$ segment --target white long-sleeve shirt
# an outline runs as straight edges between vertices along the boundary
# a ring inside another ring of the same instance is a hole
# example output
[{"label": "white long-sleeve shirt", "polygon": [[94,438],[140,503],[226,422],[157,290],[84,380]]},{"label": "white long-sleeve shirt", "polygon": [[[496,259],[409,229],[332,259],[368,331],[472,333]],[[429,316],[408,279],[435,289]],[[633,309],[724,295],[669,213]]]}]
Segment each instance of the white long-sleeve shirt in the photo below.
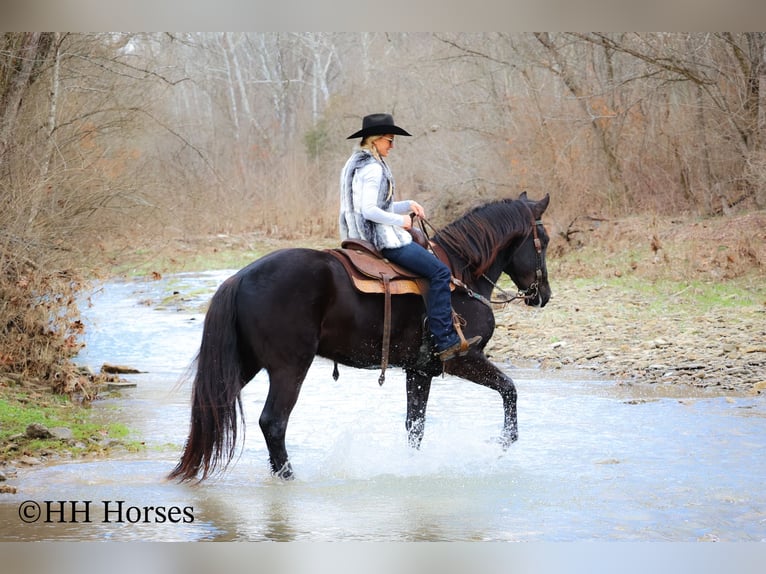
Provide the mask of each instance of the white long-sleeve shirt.
[{"label": "white long-sleeve shirt", "polygon": [[409,200],[392,202],[390,206],[391,211],[382,210],[377,204],[378,196],[383,170],[382,166],[376,162],[371,162],[357,170],[353,178],[352,186],[355,196],[359,202],[357,206],[364,218],[377,223],[402,227],[403,223],[402,215],[409,213],[412,207]]}]

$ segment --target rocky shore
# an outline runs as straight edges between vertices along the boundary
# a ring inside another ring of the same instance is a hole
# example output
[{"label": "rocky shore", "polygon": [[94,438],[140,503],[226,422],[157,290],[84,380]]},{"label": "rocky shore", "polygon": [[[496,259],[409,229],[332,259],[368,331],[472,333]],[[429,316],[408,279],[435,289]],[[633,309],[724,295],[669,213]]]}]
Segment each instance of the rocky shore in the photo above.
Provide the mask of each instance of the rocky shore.
[{"label": "rocky shore", "polygon": [[657,289],[641,290],[612,281],[601,283],[565,279],[554,284],[554,297],[544,309],[529,308],[516,304],[495,311],[497,329],[486,350],[493,360],[513,364],[534,364],[545,370],[577,368],[590,369],[602,376],[624,383],[681,384],[712,390],[752,394],[766,392],[766,305],[737,305],[725,300],[701,308],[684,299],[685,293],[658,294]]}]

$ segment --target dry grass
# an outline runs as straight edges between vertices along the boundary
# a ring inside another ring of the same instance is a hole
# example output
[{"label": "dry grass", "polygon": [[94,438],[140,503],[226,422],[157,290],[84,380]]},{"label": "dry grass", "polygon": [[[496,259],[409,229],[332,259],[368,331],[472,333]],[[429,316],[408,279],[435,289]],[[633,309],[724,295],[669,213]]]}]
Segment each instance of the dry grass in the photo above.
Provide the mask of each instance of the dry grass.
[{"label": "dry grass", "polygon": [[613,277],[632,276],[650,281],[664,280],[677,281],[726,281],[745,276],[762,276],[766,268],[766,212],[761,211],[727,217],[711,218],[640,216],[618,219],[576,221],[571,227],[551,229],[552,241],[549,250],[549,262],[556,274],[571,277]]}]

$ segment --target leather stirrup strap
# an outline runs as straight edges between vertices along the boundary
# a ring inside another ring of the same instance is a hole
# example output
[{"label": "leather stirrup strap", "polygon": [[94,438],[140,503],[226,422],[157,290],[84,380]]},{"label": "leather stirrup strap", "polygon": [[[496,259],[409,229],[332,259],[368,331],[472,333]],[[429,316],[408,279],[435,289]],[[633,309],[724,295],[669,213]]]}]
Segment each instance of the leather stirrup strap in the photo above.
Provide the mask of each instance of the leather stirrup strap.
[{"label": "leather stirrup strap", "polygon": [[469,345],[463,333],[462,328],[462,319],[458,313],[453,310],[452,311],[452,318],[454,327],[459,337],[460,341],[460,352],[463,353],[468,350]]},{"label": "leather stirrup strap", "polygon": [[382,346],[381,371],[378,383],[382,386],[385,380],[385,372],[388,364],[390,347],[391,327],[391,304],[390,277],[382,272],[381,276],[384,286],[384,316]]}]

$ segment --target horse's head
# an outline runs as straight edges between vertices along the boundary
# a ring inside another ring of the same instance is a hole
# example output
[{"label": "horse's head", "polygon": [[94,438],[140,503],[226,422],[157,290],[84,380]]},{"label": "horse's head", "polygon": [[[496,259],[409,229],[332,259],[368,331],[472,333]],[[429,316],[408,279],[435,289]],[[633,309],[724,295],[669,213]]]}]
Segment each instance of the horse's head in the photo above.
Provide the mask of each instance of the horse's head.
[{"label": "horse's head", "polygon": [[530,231],[520,242],[513,252],[509,261],[503,271],[508,274],[519,289],[527,305],[542,307],[546,305],[552,294],[548,279],[546,264],[546,252],[549,241],[549,237],[541,220],[542,215],[548,207],[550,198],[547,193],[543,199],[536,201],[528,199],[524,191],[518,199],[525,203],[529,209],[530,215]]},{"label": "horse's head", "polygon": [[519,296],[508,299],[523,298],[528,305],[543,307],[548,302],[551,296],[545,259],[549,237],[540,219],[547,208],[550,200],[549,194],[539,201],[530,200],[524,191],[517,200],[505,199],[493,202],[474,208],[462,217],[443,228],[434,238],[434,242],[446,251],[451,261],[453,272],[460,281],[473,287],[480,285],[484,289],[497,287],[495,282],[502,272],[509,275],[520,291]]}]

